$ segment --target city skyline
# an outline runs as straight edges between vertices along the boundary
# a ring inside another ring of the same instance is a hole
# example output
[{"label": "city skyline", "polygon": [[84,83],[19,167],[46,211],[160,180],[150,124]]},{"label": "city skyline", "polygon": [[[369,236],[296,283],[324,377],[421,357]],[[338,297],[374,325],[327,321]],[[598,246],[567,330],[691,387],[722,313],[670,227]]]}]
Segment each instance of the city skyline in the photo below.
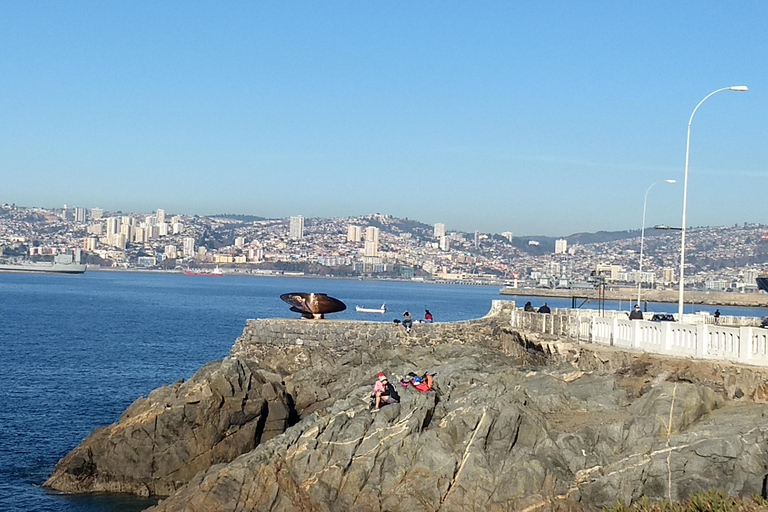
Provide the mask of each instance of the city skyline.
[{"label": "city skyline", "polygon": [[226,212],[280,218],[295,216],[331,218],[380,212],[464,231],[559,236],[582,232],[639,228],[645,189],[656,180],[677,179],[678,185],[653,189],[648,199],[648,224],[680,224],[686,123],[698,101],[717,88],[744,84],[751,89],[747,94],[719,94],[700,109],[692,130],[688,216],[689,226],[759,223],[768,218],[768,209],[754,188],[768,173],[766,70],[761,62],[768,38],[762,27],[768,5],[756,2],[696,6],[642,2],[602,6],[569,3],[464,5],[427,2],[416,5],[236,4],[224,8],[202,4],[164,3],[101,4],[81,2],[70,5],[7,3],[0,6],[0,44],[11,50],[0,56],[0,109],[0,175],[4,177],[0,202],[51,207],[94,204],[124,211],[151,211],[157,203],[176,213],[208,215]]}]

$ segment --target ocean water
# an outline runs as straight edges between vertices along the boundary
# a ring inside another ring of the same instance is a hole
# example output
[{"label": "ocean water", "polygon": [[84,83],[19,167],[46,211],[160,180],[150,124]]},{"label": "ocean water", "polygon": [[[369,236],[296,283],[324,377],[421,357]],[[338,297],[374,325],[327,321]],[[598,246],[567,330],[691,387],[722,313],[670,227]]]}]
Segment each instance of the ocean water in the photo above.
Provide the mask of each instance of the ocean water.
[{"label": "ocean water", "polygon": [[[134,512],[154,503],[126,496],[104,495],[70,496],[54,493],[40,487],[58,461],[94,429],[114,422],[130,403],[158,387],[193,375],[204,363],[225,357],[249,318],[297,317],[278,297],[285,292],[324,292],[345,302],[349,309],[329,317],[392,322],[407,309],[419,320],[428,308],[437,321],[457,321],[485,316],[493,299],[513,299],[499,296],[496,287],[302,278],[237,277],[209,278],[168,274],[89,272],[80,276],[16,274],[0,274],[0,498],[0,511],[96,512],[101,511]],[[546,300],[553,308],[570,307],[571,299],[516,298],[518,306],[530,299],[536,307]],[[389,312],[383,315],[355,313],[355,305],[375,308],[386,302]],[[759,311],[742,308],[720,308],[723,314],[761,315]],[[653,311],[676,311],[676,304],[653,304]],[[607,304],[609,308],[628,309],[628,304]]]}]

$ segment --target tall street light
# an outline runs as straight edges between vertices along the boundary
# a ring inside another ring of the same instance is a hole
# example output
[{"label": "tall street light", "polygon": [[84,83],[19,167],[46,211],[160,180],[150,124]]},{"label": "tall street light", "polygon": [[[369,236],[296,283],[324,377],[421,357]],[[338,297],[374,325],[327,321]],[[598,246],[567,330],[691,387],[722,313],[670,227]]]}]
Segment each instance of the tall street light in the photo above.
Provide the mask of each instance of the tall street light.
[{"label": "tall street light", "polygon": [[732,86],[719,89],[712,92],[702,99],[694,109],[688,123],[685,163],[684,180],[681,239],[679,286],[678,317],[678,321],[682,323],[683,319],[684,299],[684,283],[685,246],[686,224],[687,190],[688,182],[689,154],[690,145],[691,123],[699,107],[707,100],[714,95],[724,91],[747,92],[749,87],[742,85],[740,86]]},{"label": "tall street light", "polygon": [[640,306],[641,300],[642,272],[643,266],[644,235],[646,218],[647,202],[648,194],[653,186],[660,183],[676,184],[676,180],[672,179],[668,179],[653,183],[648,188],[645,194],[642,223],[641,238],[641,244],[639,262],[638,291],[637,305]]}]

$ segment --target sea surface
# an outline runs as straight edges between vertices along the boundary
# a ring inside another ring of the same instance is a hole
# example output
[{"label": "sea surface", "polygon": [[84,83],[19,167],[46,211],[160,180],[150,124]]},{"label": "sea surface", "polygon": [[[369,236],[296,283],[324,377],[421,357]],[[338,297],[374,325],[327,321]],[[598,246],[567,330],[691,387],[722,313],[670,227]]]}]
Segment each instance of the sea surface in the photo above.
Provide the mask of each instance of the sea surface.
[{"label": "sea surface", "polygon": [[[40,487],[58,461],[94,429],[114,422],[135,399],[158,387],[191,377],[204,363],[225,357],[234,341],[242,332],[246,318],[297,318],[278,297],[285,292],[324,292],[345,302],[349,308],[331,318],[392,322],[407,309],[419,320],[428,308],[437,321],[457,321],[482,317],[489,311],[492,300],[511,300],[498,294],[498,287],[424,284],[426,283],[263,277],[191,277],[178,274],[146,273],[89,272],[79,276],[0,273],[0,483],[0,511],[103,512],[135,512],[155,503],[117,495],[65,496]],[[571,299],[516,298],[519,307],[529,300],[537,307],[545,301],[553,308],[571,307]],[[762,316],[763,311],[747,308],[719,308],[724,315]],[[374,308],[386,302],[388,314],[356,314],[355,305]],[[652,304],[653,311],[675,312],[676,304]],[[628,309],[628,304],[608,303],[606,307]]]}]

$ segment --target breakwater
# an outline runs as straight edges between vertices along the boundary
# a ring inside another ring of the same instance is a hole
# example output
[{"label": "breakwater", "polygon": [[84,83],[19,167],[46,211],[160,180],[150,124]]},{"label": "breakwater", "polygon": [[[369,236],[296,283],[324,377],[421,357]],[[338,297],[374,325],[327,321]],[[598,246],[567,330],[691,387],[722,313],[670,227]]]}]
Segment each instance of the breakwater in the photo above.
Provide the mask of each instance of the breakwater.
[{"label": "breakwater", "polygon": [[[321,321],[298,319],[270,319],[248,320],[242,334],[235,342],[230,352],[230,357],[248,359],[278,370],[282,373],[291,373],[301,368],[305,363],[304,355],[314,349],[336,357],[342,357],[353,350],[374,348],[385,349],[404,346],[432,346],[442,344],[479,346],[499,350],[507,354],[515,352],[520,346],[519,339],[512,339],[509,320],[515,308],[515,301],[492,301],[492,308],[485,317],[471,321],[444,323],[415,323],[409,333],[401,324],[389,323],[325,319]],[[287,356],[280,359],[281,365],[276,369],[274,357],[275,349],[282,351]]]}]

